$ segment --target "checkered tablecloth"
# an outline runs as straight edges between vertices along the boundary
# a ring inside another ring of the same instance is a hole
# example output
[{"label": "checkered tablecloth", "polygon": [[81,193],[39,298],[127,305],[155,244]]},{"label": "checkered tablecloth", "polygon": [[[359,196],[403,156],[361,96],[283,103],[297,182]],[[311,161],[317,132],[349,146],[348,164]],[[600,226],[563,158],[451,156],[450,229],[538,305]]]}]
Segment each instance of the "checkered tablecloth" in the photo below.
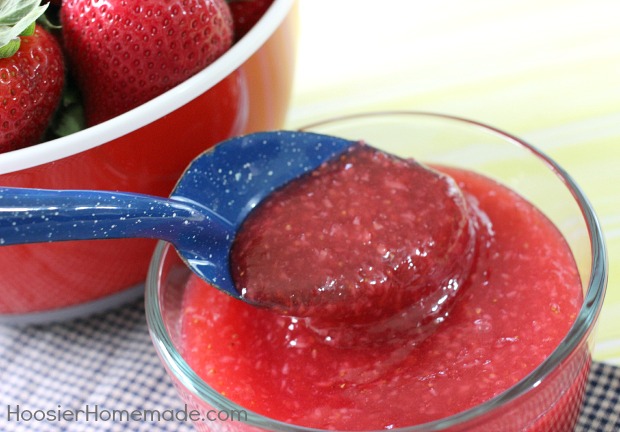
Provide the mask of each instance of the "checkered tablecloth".
[{"label": "checkered tablecloth", "polygon": [[[104,421],[107,412],[114,410],[165,410],[182,411],[184,407],[159,361],[150,340],[146,324],[142,301],[137,301],[115,311],[70,322],[40,326],[14,327],[0,326],[0,432],[21,431],[51,432],[66,431],[193,431],[190,422],[164,421],[155,423],[131,421]],[[594,362],[587,393],[587,398],[579,420],[578,432],[604,431],[611,432],[620,431],[620,368]],[[98,417],[99,421],[59,421],[42,422],[23,419],[38,410],[48,411],[69,410],[74,412],[90,410],[90,419]],[[18,409],[22,420],[17,422]]]}]

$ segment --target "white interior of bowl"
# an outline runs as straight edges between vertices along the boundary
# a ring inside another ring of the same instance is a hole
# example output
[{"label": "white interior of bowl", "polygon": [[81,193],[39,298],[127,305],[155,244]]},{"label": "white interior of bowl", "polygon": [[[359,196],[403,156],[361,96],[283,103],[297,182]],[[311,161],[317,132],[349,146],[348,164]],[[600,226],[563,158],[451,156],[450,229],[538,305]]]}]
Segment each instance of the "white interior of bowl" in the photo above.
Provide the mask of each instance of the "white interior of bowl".
[{"label": "white interior of bowl", "polygon": [[10,152],[0,154],[0,174],[17,171],[43,164],[79,153],[103,144],[131,132],[152,122],[177,109],[212,87],[243,64],[250,56],[258,50],[275,31],[287,15],[295,0],[275,0],[271,7],[249,33],[217,60],[202,71],[167,92],[132,110],[110,120],[68,136]]}]

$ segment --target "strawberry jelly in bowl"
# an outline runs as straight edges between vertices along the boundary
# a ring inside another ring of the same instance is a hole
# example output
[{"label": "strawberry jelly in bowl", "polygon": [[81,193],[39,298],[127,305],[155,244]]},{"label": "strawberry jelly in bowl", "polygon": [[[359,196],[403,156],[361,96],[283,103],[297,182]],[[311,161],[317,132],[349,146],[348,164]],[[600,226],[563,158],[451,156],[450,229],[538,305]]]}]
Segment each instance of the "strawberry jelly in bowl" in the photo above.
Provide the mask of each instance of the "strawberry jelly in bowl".
[{"label": "strawberry jelly in bowl", "polygon": [[[69,136],[0,155],[0,186],[59,189],[121,190],[167,197],[182,171],[193,158],[216,143],[243,133],[281,128],[288,107],[293,74],[295,47],[295,0],[276,0],[250,32],[207,68],[160,96],[122,115]],[[149,260],[155,244],[152,240],[127,240],[103,240],[0,247],[0,323],[18,324],[43,322],[70,318],[111,308],[142,295]]]},{"label": "strawberry jelly in bowl", "polygon": [[422,343],[389,345],[333,346],[305,327],[301,320],[256,308],[225,295],[196,279],[170,246],[160,242],[152,260],[146,287],[146,315],[156,350],[184,402],[194,411],[197,430],[269,430],[278,431],[399,429],[409,431],[571,431],[576,423],[591,361],[593,332],[604,296],[607,274],[606,252],[600,226],[585,196],[567,173],[547,157],[518,138],[473,121],[431,113],[395,112],[345,117],[310,126],[304,129],[366,142],[382,150],[403,158],[414,158],[452,176],[479,214],[484,234],[472,273],[478,281],[463,285],[444,321]]}]

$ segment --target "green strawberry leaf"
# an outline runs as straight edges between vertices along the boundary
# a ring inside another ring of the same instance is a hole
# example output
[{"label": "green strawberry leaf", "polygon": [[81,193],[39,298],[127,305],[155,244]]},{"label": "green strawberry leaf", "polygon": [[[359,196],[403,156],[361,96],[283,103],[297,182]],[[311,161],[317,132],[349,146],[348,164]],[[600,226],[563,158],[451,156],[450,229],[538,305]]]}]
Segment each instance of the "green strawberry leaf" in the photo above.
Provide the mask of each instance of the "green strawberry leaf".
[{"label": "green strawberry leaf", "polygon": [[51,17],[56,19],[52,19],[51,20],[49,14],[45,14],[43,15],[37,19],[37,24],[41,25],[42,27],[48,31],[52,32],[58,30],[59,30],[63,27],[59,24],[54,23],[59,20],[54,16]]},{"label": "green strawberry leaf", "polygon": [[86,128],[86,122],[80,93],[70,73],[66,79],[60,104],[46,132],[44,141],[52,140],[72,134]]},{"label": "green strawberry leaf", "polygon": [[55,136],[60,137],[66,136],[79,131],[85,128],[86,124],[82,104],[71,104],[71,105],[62,110],[58,119],[54,124],[52,130]]},{"label": "green strawberry leaf", "polygon": [[12,56],[18,51],[20,46],[20,42],[19,38],[15,38],[17,39],[10,40],[6,45],[0,47],[0,59],[7,58],[11,57]]},{"label": "green strawberry leaf", "polygon": [[19,36],[31,36],[34,34],[36,27],[36,22],[37,21],[33,22],[25,29],[21,32]]},{"label": "green strawberry leaf", "polygon": [[13,44],[17,41],[19,49],[19,36],[29,29],[34,22],[42,15],[48,7],[49,3],[41,5],[39,0],[5,0],[0,3],[0,48],[9,44]]}]

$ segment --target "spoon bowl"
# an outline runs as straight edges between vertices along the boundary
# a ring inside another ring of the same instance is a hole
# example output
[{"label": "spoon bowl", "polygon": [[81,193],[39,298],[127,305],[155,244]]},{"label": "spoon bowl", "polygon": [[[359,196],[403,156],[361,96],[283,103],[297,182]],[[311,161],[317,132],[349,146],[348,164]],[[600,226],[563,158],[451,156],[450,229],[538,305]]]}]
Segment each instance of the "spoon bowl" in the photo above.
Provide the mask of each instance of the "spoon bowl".
[{"label": "spoon bowl", "polygon": [[344,152],[353,145],[354,141],[308,132],[275,131],[257,133],[231,139],[223,142],[194,159],[185,170],[169,198],[123,192],[79,190],[56,190],[17,188],[0,188],[0,245],[7,245],[74,240],[125,238],[148,238],[164,240],[172,244],[189,267],[202,278],[217,288],[235,297],[240,298],[230,275],[230,250],[236,234],[247,215],[259,202],[274,190]]}]

